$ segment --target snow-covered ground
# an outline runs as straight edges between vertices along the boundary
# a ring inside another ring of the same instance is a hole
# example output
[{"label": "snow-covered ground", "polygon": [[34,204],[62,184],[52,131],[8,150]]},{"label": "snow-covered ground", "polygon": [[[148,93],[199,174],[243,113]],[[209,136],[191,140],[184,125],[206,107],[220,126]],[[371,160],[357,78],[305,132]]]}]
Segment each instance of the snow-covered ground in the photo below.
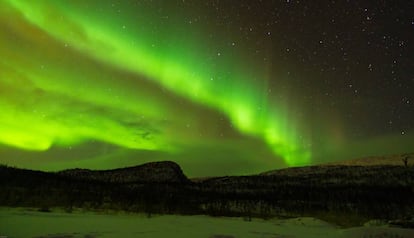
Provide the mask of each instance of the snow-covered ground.
[{"label": "snow-covered ground", "polygon": [[341,229],[335,226],[313,218],[301,218],[282,220],[275,219],[266,221],[254,218],[252,222],[245,221],[241,218],[216,218],[204,216],[179,216],[167,215],[148,218],[144,215],[130,214],[107,214],[85,213],[76,212],[71,214],[60,212],[45,213],[13,208],[0,208],[0,238],[27,237],[58,238],[87,238],[126,237],[171,238],[175,237],[186,238],[286,238],[304,237],[309,238],[315,237],[356,238],[414,238],[414,229],[405,229],[382,226],[368,226],[345,229]]}]

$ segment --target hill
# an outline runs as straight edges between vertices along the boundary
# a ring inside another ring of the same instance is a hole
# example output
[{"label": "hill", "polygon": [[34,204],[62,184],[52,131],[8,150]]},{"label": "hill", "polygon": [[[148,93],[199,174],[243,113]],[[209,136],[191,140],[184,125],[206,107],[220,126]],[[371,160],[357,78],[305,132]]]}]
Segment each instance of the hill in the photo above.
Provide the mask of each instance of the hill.
[{"label": "hill", "polygon": [[354,159],[341,161],[327,164],[329,165],[333,165],[362,166],[385,165],[396,165],[394,166],[404,165],[403,159],[407,158],[408,160],[408,165],[414,165],[414,153],[407,153],[405,154],[399,154],[383,156],[373,156]]},{"label": "hill", "polygon": [[88,180],[92,180],[111,183],[186,183],[190,181],[187,178],[183,173],[179,165],[171,161],[165,161],[161,162],[152,162],[137,166],[110,170],[103,170],[97,171],[85,169],[71,169],[58,172],[59,175],[80,179]]},{"label": "hill", "polygon": [[267,218],[277,216],[289,217],[308,216],[320,218],[343,225],[357,225],[371,219],[406,219],[414,216],[414,166],[394,165],[325,165],[291,168],[266,172],[261,174],[248,176],[231,176],[207,178],[191,181],[187,179],[178,165],[172,162],[156,162],[133,167],[99,171],[77,169],[51,173],[0,166],[0,206],[26,206],[43,208],[62,207],[69,211],[74,208],[108,210],[121,210],[131,212],[138,212],[168,214],[206,214],[216,216],[235,216]]},{"label": "hill", "polygon": [[[359,176],[371,174],[372,175],[380,173],[387,170],[404,170],[404,159],[407,159],[407,167],[411,167],[414,166],[414,153],[405,153],[407,154],[402,154],[382,156],[373,156],[334,162],[312,166],[295,167],[273,170],[261,173],[258,175],[267,176],[275,176],[277,175],[305,177],[310,177],[316,175],[326,174],[335,175],[339,175],[339,179],[346,180],[342,182],[346,182],[351,179]],[[404,174],[396,171],[391,174]],[[396,181],[390,181],[391,182],[396,182],[401,181],[399,177]],[[389,181],[390,177],[382,181]]]}]

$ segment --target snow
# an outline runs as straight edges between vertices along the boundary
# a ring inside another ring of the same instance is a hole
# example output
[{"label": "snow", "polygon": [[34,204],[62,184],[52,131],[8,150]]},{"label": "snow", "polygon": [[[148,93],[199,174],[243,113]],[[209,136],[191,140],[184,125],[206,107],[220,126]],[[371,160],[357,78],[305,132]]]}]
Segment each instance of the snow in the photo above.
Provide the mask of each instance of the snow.
[{"label": "snow", "polygon": [[145,238],[203,237],[210,238],[291,238],[302,237],[311,238],[315,237],[356,238],[360,237],[381,238],[414,238],[414,229],[406,229],[390,227],[381,224],[368,226],[343,229],[320,220],[313,218],[277,219],[268,220],[254,219],[250,222],[246,221],[241,218],[235,218],[199,216],[177,216],[171,215],[155,216],[148,218],[143,214],[101,214],[89,212],[75,212],[71,214],[57,211],[45,213],[19,208],[0,208],[0,238],[8,237],[70,238],[140,237]]}]

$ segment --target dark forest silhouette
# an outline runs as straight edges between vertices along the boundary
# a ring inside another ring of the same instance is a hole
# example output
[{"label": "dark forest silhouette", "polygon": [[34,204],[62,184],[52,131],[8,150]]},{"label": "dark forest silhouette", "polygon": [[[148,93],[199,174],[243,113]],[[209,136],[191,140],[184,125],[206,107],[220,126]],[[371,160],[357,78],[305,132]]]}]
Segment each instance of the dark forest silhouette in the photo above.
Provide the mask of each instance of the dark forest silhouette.
[{"label": "dark forest silhouette", "polygon": [[[215,216],[238,216],[250,221],[252,217],[268,218],[280,217],[313,216],[344,225],[352,225],[371,219],[405,219],[414,213],[414,168],[406,166],[315,166],[300,170],[293,168],[287,171],[250,176],[215,177],[194,182],[186,178],[179,167],[171,162],[161,163],[108,171],[73,170],[57,173],[51,173],[21,169],[4,166],[0,166],[0,206],[14,206],[37,207],[44,212],[54,207],[63,207],[69,213],[75,208],[91,210],[117,210],[146,213],[150,217],[155,214],[203,214]],[[148,180],[140,175],[151,174],[152,170],[157,172]]]}]

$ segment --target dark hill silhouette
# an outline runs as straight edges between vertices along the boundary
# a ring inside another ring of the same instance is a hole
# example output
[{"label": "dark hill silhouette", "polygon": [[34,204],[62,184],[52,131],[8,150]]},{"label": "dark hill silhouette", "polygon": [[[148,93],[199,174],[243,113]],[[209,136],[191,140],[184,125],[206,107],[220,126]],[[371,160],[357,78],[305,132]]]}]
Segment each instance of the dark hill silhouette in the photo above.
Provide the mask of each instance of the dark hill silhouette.
[{"label": "dark hill silhouette", "polygon": [[186,178],[181,169],[175,162],[155,162],[133,167],[99,171],[80,169],[72,169],[55,173],[36,171],[0,166],[0,206],[24,206],[45,208],[52,207],[62,207],[70,211],[73,207],[85,209],[105,209],[122,210],[131,212],[188,214],[205,214],[219,216],[256,216],[266,218],[276,216],[312,216],[342,225],[357,225],[369,219],[411,219],[414,215],[414,166],[410,163],[406,167],[402,160],[400,165],[369,164],[369,166],[355,165],[325,165],[291,168],[272,171],[250,176],[227,176],[190,180]]},{"label": "dark hill silhouette", "polygon": [[[278,169],[260,173],[260,175],[268,176],[275,175],[282,175],[293,176],[297,175],[304,176],[308,175],[309,176],[313,174],[332,173],[336,170],[337,171],[342,171],[349,170],[348,173],[358,174],[359,173],[365,173],[362,171],[369,171],[373,172],[376,168],[380,168],[383,166],[387,166],[397,168],[403,165],[406,166],[403,159],[407,159],[407,166],[414,166],[414,153],[408,153],[404,154],[400,154],[383,156],[374,156],[352,159],[312,166],[294,167],[282,169]],[[351,171],[352,169],[356,169],[360,171]]]},{"label": "dark hill silhouette", "polygon": [[382,156],[374,156],[359,158],[341,161],[337,162],[330,163],[327,165],[343,165],[358,166],[356,165],[365,166],[389,165],[405,165],[404,160],[407,159],[407,166],[410,165],[414,165],[414,153],[407,153],[405,154],[398,154]]},{"label": "dark hill silhouette", "polygon": [[171,161],[163,161],[161,162],[152,162],[137,166],[108,170],[99,170],[77,169],[66,170],[58,172],[58,174],[78,179],[85,179],[113,183],[188,183],[189,181],[181,169],[179,165]]}]

